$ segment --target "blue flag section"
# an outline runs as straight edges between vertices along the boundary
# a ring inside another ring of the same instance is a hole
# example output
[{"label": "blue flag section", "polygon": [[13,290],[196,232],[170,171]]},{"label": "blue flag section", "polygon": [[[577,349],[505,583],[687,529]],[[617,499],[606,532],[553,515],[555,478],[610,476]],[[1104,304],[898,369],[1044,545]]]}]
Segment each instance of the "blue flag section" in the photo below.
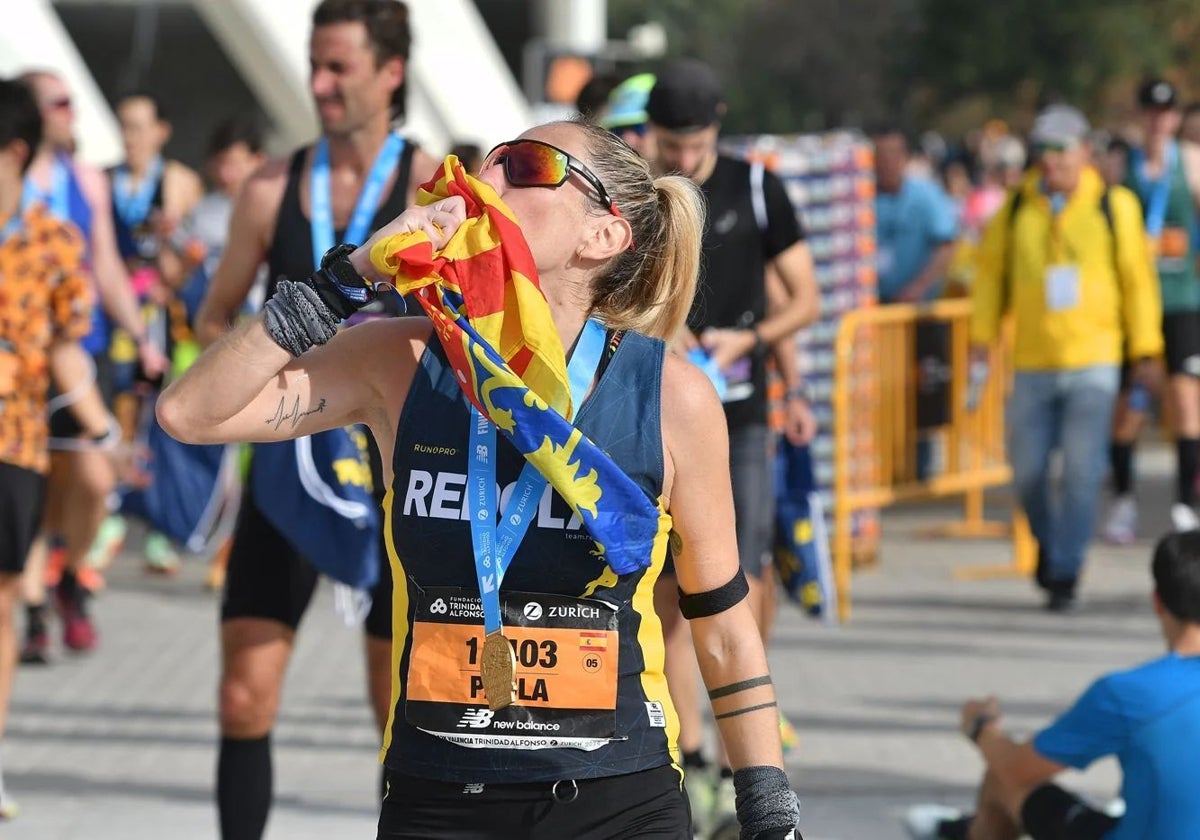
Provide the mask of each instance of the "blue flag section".
[{"label": "blue flag section", "polygon": [[776,491],[776,535],[775,564],[785,593],[809,614],[831,622],[836,620],[836,591],[833,579],[823,505],[816,487],[809,447],[796,447],[780,438],[774,462]]},{"label": "blue flag section", "polygon": [[254,445],[249,488],[259,509],[280,534],[321,573],[357,589],[370,589],[379,579],[381,556],[380,542],[381,514],[373,493],[373,483],[368,453],[368,431],[357,426],[323,432],[294,440]]}]

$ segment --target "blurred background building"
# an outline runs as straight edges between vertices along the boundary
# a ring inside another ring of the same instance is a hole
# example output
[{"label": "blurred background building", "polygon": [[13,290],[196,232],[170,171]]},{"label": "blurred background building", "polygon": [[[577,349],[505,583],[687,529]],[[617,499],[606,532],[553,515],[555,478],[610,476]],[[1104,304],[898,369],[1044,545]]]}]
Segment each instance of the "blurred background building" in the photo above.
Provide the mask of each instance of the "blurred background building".
[{"label": "blurred background building", "polygon": [[[199,164],[209,128],[229,114],[259,112],[265,117],[273,150],[291,147],[316,136],[316,123],[307,86],[310,13],[317,0],[4,0],[5,26],[0,29],[0,74],[8,75],[31,68],[53,69],[66,77],[75,93],[81,155],[98,165],[114,164],[122,154],[112,104],[124,91],[149,90],[163,99],[175,130],[170,154],[186,163]],[[607,54],[628,54],[629,45],[608,43],[605,0],[409,0],[414,32],[407,131],[437,155],[457,139],[487,145],[518,133],[537,117],[549,118],[570,109],[578,89]],[[663,51],[661,28],[650,27],[643,35],[639,54],[651,59]]]}]

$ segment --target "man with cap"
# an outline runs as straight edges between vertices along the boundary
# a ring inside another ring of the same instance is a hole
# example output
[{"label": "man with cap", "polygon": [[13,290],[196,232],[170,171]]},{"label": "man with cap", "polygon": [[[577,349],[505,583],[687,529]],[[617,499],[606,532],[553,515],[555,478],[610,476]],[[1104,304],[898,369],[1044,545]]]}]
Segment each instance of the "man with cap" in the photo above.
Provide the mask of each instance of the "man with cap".
[{"label": "man with cap", "polygon": [[[681,350],[704,352],[708,363],[723,373],[739,557],[751,589],[749,599],[765,641],[774,600],[772,566],[774,494],[770,458],[772,445],[767,421],[766,356],[775,344],[794,358],[796,331],[817,317],[816,288],[812,258],[782,181],[761,166],[718,153],[719,126],[726,109],[720,86],[711,69],[697,60],[680,60],[659,72],[645,108],[655,146],[652,161],[658,172],[684,174],[700,186],[708,202],[708,214],[702,247],[704,267]],[[685,778],[698,834],[733,811],[731,774],[724,770],[714,780],[702,755],[703,729],[695,670],[685,622],[680,620],[674,576],[665,573],[656,590],[656,609],[663,618],[667,646],[666,675],[680,719],[679,743],[687,773]],[[786,412],[789,428],[809,425],[810,416],[795,364],[779,365],[787,385]],[[775,275],[786,292],[780,305],[768,307],[768,271]]]},{"label": "man with cap", "polygon": [[[1011,312],[1015,323],[1014,380],[1008,406],[1009,456],[1016,493],[1039,545],[1037,583],[1047,594],[1050,611],[1071,610],[1093,528],[1103,475],[1104,455],[1124,357],[1130,360],[1133,381],[1152,386],[1163,343],[1158,284],[1147,247],[1140,205],[1132,191],[1120,186],[1109,188],[1089,162],[1087,119],[1074,107],[1052,104],[1036,118],[1031,137],[1037,162],[986,228],[978,254],[970,331],[973,368],[986,371],[989,346],[998,341],[1002,317]],[[1056,501],[1049,488],[1050,456],[1057,450],[1062,454],[1061,490]]]},{"label": "man with cap", "polygon": [[641,73],[628,78],[615,87],[609,96],[608,104],[599,117],[599,124],[613,132],[644,158],[653,159],[655,155],[653,136],[648,132],[646,105],[651,91],[655,85],[656,77],[649,73]]},{"label": "man with cap", "polygon": [[[1162,397],[1170,402],[1165,413],[1171,423],[1176,445],[1177,467],[1176,501],[1171,509],[1171,524],[1177,532],[1196,529],[1200,524],[1195,510],[1197,477],[1200,472],[1200,286],[1198,282],[1194,234],[1197,222],[1195,201],[1188,184],[1187,162],[1176,139],[1182,117],[1177,92],[1171,83],[1163,79],[1150,79],[1141,86],[1139,96],[1146,145],[1130,151],[1125,183],[1140,199],[1158,276],[1163,315],[1162,326],[1168,382]],[[1115,499],[1104,529],[1106,540],[1127,545],[1136,539],[1137,508],[1134,495],[1133,450],[1149,406],[1149,393],[1126,381],[1118,406],[1110,451],[1112,479]]]}]

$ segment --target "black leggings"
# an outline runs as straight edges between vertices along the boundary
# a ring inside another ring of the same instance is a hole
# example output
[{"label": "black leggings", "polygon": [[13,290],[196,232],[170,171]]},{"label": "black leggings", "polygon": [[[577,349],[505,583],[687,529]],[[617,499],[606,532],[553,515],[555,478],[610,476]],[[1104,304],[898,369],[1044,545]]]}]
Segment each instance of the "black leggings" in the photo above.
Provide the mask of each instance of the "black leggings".
[{"label": "black leggings", "polygon": [[638,773],[576,782],[482,785],[429,781],[388,771],[388,789],[380,814],[378,840],[559,840],[570,838],[577,840],[692,840],[690,813],[679,772],[670,765]]}]

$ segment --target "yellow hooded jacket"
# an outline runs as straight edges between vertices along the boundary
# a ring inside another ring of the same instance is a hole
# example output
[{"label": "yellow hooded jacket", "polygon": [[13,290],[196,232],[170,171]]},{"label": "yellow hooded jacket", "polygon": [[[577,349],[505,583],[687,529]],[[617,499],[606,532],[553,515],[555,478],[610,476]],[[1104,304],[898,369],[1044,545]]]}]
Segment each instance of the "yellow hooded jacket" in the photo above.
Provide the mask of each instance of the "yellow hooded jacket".
[{"label": "yellow hooded jacket", "polygon": [[[972,289],[973,311],[971,326],[971,343],[988,345],[996,340],[1003,316],[1011,311],[1015,317],[1014,365],[1017,370],[1055,370],[1121,363],[1126,354],[1132,359],[1158,356],[1162,351],[1160,294],[1137,197],[1125,187],[1110,187],[1111,228],[1100,206],[1105,187],[1099,172],[1087,166],[1060,215],[1053,217],[1049,198],[1041,192],[1041,172],[1034,168],[1019,187],[1022,197],[1015,219],[1011,218],[1013,193],[987,225],[976,259],[976,275]],[[1060,265],[1076,265],[1079,276],[1078,302],[1072,308],[1054,311],[1047,306],[1046,268]]]}]

